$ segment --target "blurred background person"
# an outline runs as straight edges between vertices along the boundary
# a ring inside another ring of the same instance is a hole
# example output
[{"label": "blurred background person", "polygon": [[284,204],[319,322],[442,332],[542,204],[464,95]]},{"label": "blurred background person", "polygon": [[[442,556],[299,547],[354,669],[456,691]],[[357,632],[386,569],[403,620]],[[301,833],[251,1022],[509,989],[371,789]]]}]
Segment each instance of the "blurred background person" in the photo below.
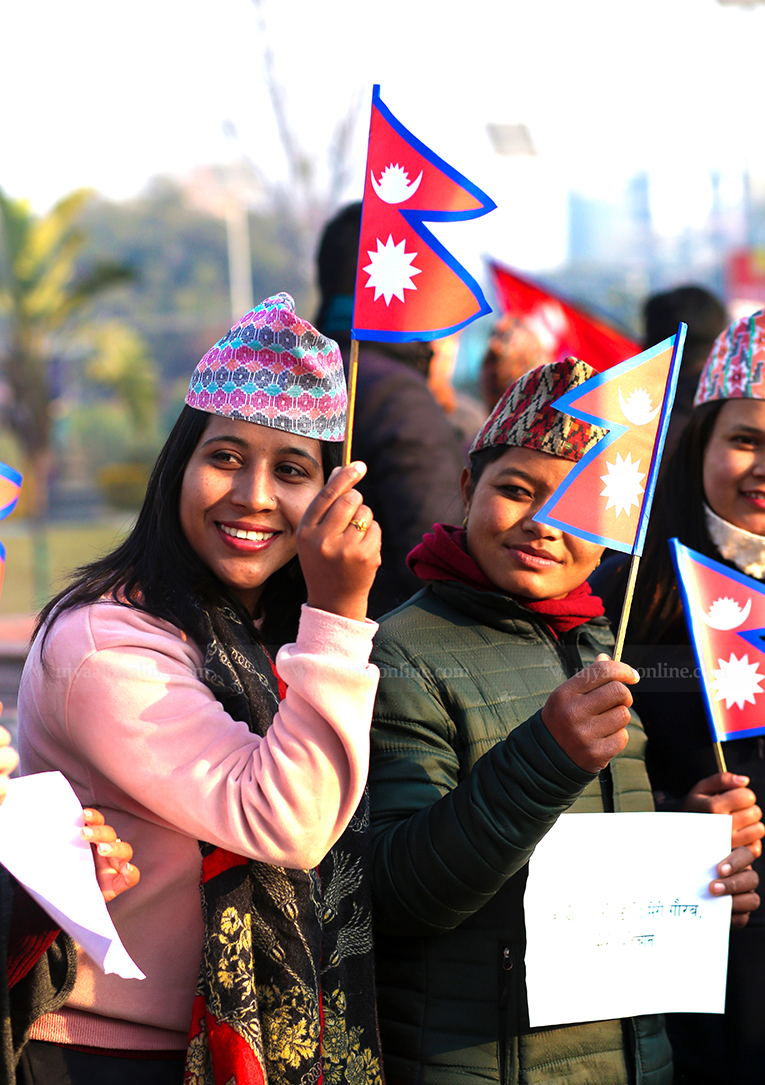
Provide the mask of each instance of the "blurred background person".
[{"label": "blurred background person", "polygon": [[459,332],[430,342],[432,352],[427,379],[428,387],[460,439],[466,456],[472,442],[489,413],[476,397],[454,386],[453,378],[459,347]]},{"label": "blurred background person", "polygon": [[699,285],[684,285],[668,291],[656,293],[647,298],[643,307],[644,329],[644,350],[675,334],[681,321],[687,324],[688,328],[672,414],[665,444],[664,464],[677,444],[680,435],[693,410],[693,402],[700,374],[717,337],[727,326],[729,319],[725,306],[714,294]]},{"label": "blurred background person", "polygon": [[480,379],[481,394],[488,413],[492,410],[506,389],[525,373],[543,364],[549,364],[555,360],[553,354],[545,348],[538,338],[523,321],[510,314],[505,314],[495,324],[490,337],[487,349],[481,364]]}]

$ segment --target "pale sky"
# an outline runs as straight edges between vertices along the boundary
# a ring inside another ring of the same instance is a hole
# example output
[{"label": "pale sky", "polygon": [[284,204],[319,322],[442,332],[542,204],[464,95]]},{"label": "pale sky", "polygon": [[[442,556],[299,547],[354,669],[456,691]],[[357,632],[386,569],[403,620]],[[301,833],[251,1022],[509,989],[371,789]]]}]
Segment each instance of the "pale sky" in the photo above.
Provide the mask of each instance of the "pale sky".
[{"label": "pale sky", "polygon": [[[361,100],[355,147],[357,178],[347,197],[360,194],[372,85],[380,82],[382,98],[405,126],[489,193],[500,208],[479,222],[448,227],[456,254],[470,264],[472,254],[487,250],[516,266],[549,266],[563,258],[566,190],[606,195],[639,169],[651,170],[657,215],[667,233],[704,219],[709,203],[709,169],[722,170],[734,188],[744,166],[765,179],[762,131],[762,58],[765,47],[765,5],[746,10],[707,0],[479,0],[466,4],[416,0],[260,0],[292,127],[305,150],[321,159],[337,118]],[[135,195],[156,173],[186,173],[196,164],[231,161],[238,149],[222,132],[224,121],[234,122],[241,149],[269,179],[284,176],[284,163],[262,75],[263,41],[253,0],[69,0],[5,0],[0,28],[0,187],[42,209],[73,187],[89,184],[113,199]],[[534,159],[502,159],[493,152],[486,133],[486,122],[525,122],[540,154]]]}]

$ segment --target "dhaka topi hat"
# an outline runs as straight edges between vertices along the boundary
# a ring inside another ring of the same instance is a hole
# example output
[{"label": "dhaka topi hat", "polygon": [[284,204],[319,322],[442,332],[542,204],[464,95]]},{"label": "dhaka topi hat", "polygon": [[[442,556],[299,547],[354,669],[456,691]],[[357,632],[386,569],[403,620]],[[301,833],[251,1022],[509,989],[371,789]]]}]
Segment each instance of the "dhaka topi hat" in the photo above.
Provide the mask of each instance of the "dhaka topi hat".
[{"label": "dhaka topi hat", "polygon": [[186,398],[188,406],[210,413],[251,422],[329,442],[339,442],[344,439],[347,397],[342,358],[338,345],[295,314],[295,302],[288,293],[279,293],[266,299],[241,318],[204,356],[194,370]]},{"label": "dhaka topi hat", "polygon": [[472,456],[486,448],[501,445],[532,448],[568,460],[577,461],[606,434],[607,430],[566,414],[552,407],[553,402],[567,392],[582,384],[595,374],[595,370],[584,362],[571,356],[564,360],[540,366],[524,374],[507,389],[477,435],[468,453]]},{"label": "dhaka topi hat", "polygon": [[716,400],[744,398],[765,399],[765,310],[761,310],[735,322],[718,336],[701,374],[693,406]]}]

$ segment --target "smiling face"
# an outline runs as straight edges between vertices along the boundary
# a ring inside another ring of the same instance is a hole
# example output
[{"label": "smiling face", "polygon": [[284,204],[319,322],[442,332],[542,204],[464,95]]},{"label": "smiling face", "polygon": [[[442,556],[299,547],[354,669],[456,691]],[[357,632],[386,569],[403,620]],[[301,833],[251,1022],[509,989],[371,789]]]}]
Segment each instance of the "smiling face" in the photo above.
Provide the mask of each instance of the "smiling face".
[{"label": "smiling face", "polygon": [[732,399],[725,402],[716,419],[712,433],[704,453],[703,468],[703,483],[706,499],[712,510],[723,519],[754,534],[765,535],[765,401],[757,399]]},{"label": "smiling face", "polygon": [[596,565],[604,548],[532,519],[574,466],[574,462],[529,448],[509,447],[498,459],[488,464],[474,487],[467,470],[463,471],[461,482],[463,501],[467,517],[467,546],[469,554],[489,579],[502,591],[533,600],[562,598],[585,581]]},{"label": "smiling face", "polygon": [[303,514],[324,483],[320,441],[253,423],[212,415],[185,469],[178,511],[182,530],[193,550],[221,581],[254,613],[266,580],[293,557],[297,551],[296,531]]}]

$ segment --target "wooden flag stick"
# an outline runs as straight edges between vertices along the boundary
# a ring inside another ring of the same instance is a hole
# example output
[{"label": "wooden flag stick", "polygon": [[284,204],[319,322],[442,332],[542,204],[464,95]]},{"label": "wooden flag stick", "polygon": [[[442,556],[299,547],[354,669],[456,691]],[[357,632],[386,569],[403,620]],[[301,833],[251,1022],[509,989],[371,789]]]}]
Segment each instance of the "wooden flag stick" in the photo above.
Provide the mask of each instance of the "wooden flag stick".
[{"label": "wooden flag stick", "polygon": [[723,773],[728,771],[721,743],[718,741],[714,741],[713,746],[716,760],[719,772]]},{"label": "wooden flag stick", "polygon": [[348,392],[347,414],[345,435],[342,456],[342,465],[347,466],[351,461],[352,441],[357,379],[359,345],[358,340],[352,339],[351,344],[349,367]]},{"label": "wooden flag stick", "polygon": [[640,558],[639,554],[633,554],[631,561],[627,585],[614,648],[614,661],[620,661],[625,639],[638,570]]}]

